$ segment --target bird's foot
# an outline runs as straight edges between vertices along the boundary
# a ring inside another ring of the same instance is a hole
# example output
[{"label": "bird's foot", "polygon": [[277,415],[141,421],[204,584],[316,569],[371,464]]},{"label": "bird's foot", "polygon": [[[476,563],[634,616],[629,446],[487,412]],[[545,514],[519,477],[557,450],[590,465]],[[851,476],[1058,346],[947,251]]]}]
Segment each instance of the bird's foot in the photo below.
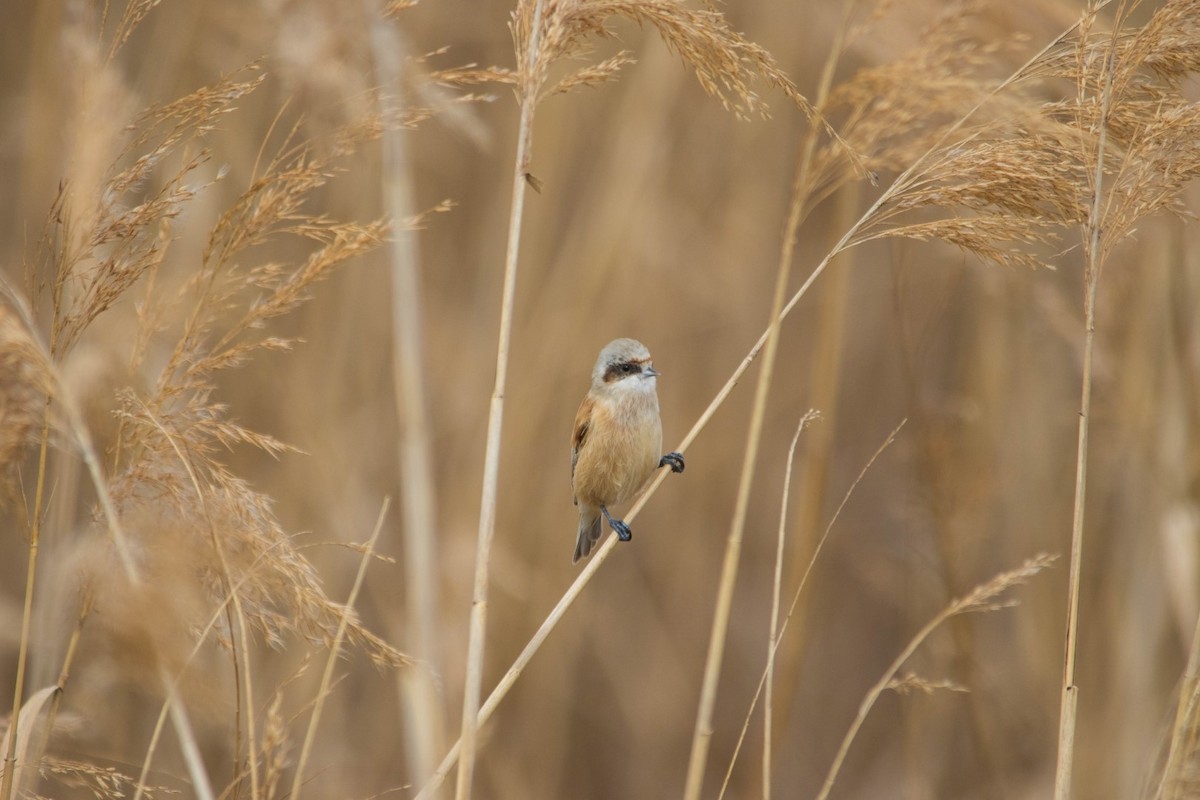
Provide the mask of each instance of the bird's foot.
[{"label": "bird's foot", "polygon": [[626,542],[631,541],[632,537],[632,532],[630,526],[622,520],[614,519],[608,511],[606,507],[601,506],[601,511],[612,529],[621,541]]},{"label": "bird's foot", "polygon": [[660,460],[658,467],[669,466],[673,473],[680,473],[684,472],[685,466],[684,458],[682,454],[678,452],[670,452],[663,456]]},{"label": "bird's foot", "polygon": [[612,520],[610,524],[612,528],[616,533],[621,541],[626,542],[631,541],[632,537],[631,527],[622,520]]}]

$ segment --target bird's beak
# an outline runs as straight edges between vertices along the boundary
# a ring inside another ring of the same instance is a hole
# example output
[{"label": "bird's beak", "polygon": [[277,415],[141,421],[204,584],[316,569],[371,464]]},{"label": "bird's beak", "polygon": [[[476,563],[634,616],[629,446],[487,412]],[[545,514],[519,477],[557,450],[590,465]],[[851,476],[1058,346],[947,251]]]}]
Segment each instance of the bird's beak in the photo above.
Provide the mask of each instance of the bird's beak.
[{"label": "bird's beak", "polygon": [[656,377],[662,374],[651,366],[647,366],[643,371],[643,375],[650,377]]}]

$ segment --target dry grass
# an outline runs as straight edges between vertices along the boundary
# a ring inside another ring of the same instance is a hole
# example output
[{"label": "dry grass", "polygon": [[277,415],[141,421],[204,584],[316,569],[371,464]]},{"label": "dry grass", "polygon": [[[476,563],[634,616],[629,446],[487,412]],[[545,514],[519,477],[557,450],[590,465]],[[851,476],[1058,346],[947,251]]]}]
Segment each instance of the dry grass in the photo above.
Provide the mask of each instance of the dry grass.
[{"label": "dry grass", "polygon": [[[724,783],[725,796],[830,797],[1191,797],[1200,771],[1199,329],[1193,323],[1200,245],[1193,221],[1200,156],[1200,11],[1193,0],[1103,4],[1080,16],[1077,4],[1029,0],[1007,11],[913,0],[820,7],[643,0],[539,0],[462,17],[435,3],[133,3],[90,6],[25,5],[9,20],[0,143],[0,271],[1,683],[11,704],[0,797],[332,797],[441,796],[461,750],[460,797],[669,797]],[[581,572],[570,569],[566,435],[595,350],[622,334],[645,340],[656,356],[667,441],[687,449],[688,473],[643,495],[632,546],[607,542]],[[788,496],[799,411],[824,405],[822,422],[795,443],[797,492]],[[901,417],[912,420],[882,452],[877,444]],[[462,747],[444,737],[462,711]]]}]

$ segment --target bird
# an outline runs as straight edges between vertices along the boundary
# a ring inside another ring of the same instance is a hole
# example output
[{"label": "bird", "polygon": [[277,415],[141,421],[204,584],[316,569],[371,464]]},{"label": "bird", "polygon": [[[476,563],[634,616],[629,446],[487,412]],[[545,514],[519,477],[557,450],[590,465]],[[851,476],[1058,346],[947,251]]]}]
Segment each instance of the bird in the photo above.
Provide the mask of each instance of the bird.
[{"label": "bird", "polygon": [[603,518],[622,541],[631,541],[632,533],[629,525],[611,515],[609,507],[622,504],[633,498],[657,469],[666,466],[674,473],[682,473],[686,465],[680,452],[662,454],[662,428],[656,386],[659,373],[653,366],[649,350],[638,340],[619,337],[601,350],[593,370],[591,387],[576,413],[571,443],[571,474],[574,502],[579,510],[578,538],[572,564],[588,556],[600,539]]}]

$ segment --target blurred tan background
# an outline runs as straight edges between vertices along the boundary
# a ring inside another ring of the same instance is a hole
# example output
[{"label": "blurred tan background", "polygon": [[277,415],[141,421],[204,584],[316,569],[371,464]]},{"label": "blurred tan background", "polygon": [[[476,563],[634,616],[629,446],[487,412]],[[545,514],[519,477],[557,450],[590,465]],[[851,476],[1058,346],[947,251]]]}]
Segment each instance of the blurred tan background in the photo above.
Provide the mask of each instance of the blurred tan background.
[{"label": "blurred tan background", "polygon": [[[1016,591],[1017,608],[953,620],[907,666],[926,679],[957,682],[970,691],[884,695],[853,744],[835,798],[1028,798],[1049,796],[1057,733],[1083,326],[1079,253],[1064,252],[1055,271],[1003,270],[943,246],[899,243],[864,246],[833,265],[783,326],[717,706],[705,796],[716,796],[765,663],[770,593],[786,448],[801,414],[816,406],[824,418],[801,437],[788,517],[785,605],[821,532],[862,466],[902,418],[909,422],[859,486],[833,530],[779,653],[775,707],[774,796],[814,796],[864,693],[915,632],[954,596],[1041,551],[1064,554],[1057,566]],[[484,688],[488,692],[575,576],[568,457],[570,427],[599,347],[617,335],[642,339],[655,355],[667,446],[679,441],[765,328],[803,116],[774,93],[771,120],[737,121],[704,93],[653,33],[622,23],[613,28],[638,60],[613,84],[546,100],[536,113],[531,170],[545,185],[527,200],[504,431]],[[1101,281],[1077,685],[1081,686],[1076,797],[1137,797],[1155,781],[1197,614],[1197,518],[1200,240],[1194,226],[1156,217],[1113,257]],[[525,673],[481,736],[478,798],[658,798],[681,792],[756,373],[753,367],[690,450],[685,475],[669,479]],[[357,604],[366,625],[403,651],[413,646],[406,624],[387,250],[348,263],[273,330],[305,340],[290,353],[268,353],[223,378],[217,392],[235,419],[301,448],[278,459],[241,447],[222,458],[267,496],[336,601],[349,593],[359,555],[328,543],[365,541],[386,496],[394,499],[378,548],[397,562],[372,564]],[[447,731],[458,732],[488,399],[492,387],[516,119],[510,89],[495,87],[495,98],[405,132],[418,209],[454,200],[417,235],[436,504],[438,650],[431,655]],[[242,190],[274,123],[317,137],[365,112],[373,77],[366,6],[348,2],[220,1],[156,7],[117,57],[118,73],[140,105],[168,101],[259,58],[267,80],[204,140],[229,176],[202,191],[175,226],[164,274],[187,275],[215,218]],[[8,280],[20,286],[55,192],[87,132],[72,127],[80,76],[70,52],[76,36],[97,34],[88,3],[9,3],[0,39],[0,260]],[[399,680],[354,654],[340,662],[309,769],[308,797],[410,796]],[[81,644],[50,752],[137,774],[161,697],[96,624]],[[28,688],[54,683],[74,620],[71,556],[95,500],[68,447],[51,453],[52,486],[71,510],[46,528]],[[413,54],[449,46],[431,65],[513,65],[507,4],[424,2],[390,22]],[[812,92],[842,10],[832,5],[747,2],[724,7],[733,28],[766,47],[803,91]],[[112,391],[127,384],[129,300],[100,320],[63,369],[82,395],[99,446],[111,435]],[[230,662],[215,650],[187,696],[215,786],[233,776]],[[1025,37],[993,70],[1003,76],[1074,20],[1076,3],[1021,0],[972,23],[983,41]],[[25,581],[25,531],[10,506],[0,544],[0,686],[11,693]],[[380,144],[365,144],[307,210],[360,221],[382,216]],[[918,46],[940,3],[900,2],[844,56],[835,80]],[[875,195],[857,184],[815,209],[801,230],[792,284],[797,286]],[[257,642],[252,658],[262,701],[317,647],[293,639],[279,652]],[[755,712],[727,797],[761,797],[761,708]],[[294,756],[320,670],[315,665],[289,688]],[[151,778],[190,793],[169,731]],[[246,259],[302,258],[286,241]],[[32,450],[20,470],[27,490],[35,463]],[[72,798],[72,789],[49,783],[42,794]]]}]

